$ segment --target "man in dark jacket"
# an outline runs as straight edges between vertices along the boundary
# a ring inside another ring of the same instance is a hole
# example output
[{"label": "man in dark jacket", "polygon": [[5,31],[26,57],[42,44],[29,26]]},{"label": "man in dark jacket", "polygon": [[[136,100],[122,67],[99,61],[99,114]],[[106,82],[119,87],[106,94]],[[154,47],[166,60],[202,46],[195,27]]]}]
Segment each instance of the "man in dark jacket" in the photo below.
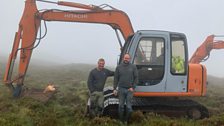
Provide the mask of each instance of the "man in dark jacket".
[{"label": "man in dark jacket", "polygon": [[111,71],[105,68],[104,69],[105,62],[103,58],[102,58],[98,60],[98,66],[92,70],[91,71],[88,78],[88,87],[90,94],[90,115],[93,117],[101,115],[102,113],[104,98],[103,91],[106,80],[108,76],[113,76],[114,74],[115,73]]},{"label": "man in dark jacket", "polygon": [[[118,66],[116,68],[114,78],[114,94],[117,95],[117,94],[116,88],[118,87],[119,106],[119,117],[121,121],[126,122],[127,122],[132,112],[132,103],[133,94],[135,87],[138,82],[138,72],[136,66],[130,63],[130,58],[131,58],[129,54],[125,54],[123,58],[123,62]],[[125,101],[126,103],[126,113],[123,112],[125,112],[124,109]]]}]

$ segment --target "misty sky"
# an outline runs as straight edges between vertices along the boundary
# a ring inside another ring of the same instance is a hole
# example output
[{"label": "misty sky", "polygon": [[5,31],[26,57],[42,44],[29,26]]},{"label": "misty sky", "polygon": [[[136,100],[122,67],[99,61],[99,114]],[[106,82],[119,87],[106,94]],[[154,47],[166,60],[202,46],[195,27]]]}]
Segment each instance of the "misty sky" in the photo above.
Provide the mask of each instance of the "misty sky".
[{"label": "misty sky", "polygon": [[[140,30],[164,30],[168,31],[181,32],[186,34],[188,40],[189,56],[191,56],[198,46],[204,41],[207,36],[212,34],[219,35],[224,35],[224,17],[222,14],[224,1],[220,0],[128,0],[85,0],[68,0],[66,1],[88,4],[100,5],[105,3],[110,5],[127,13],[131,21],[135,31]],[[48,34],[41,42],[40,46],[33,51],[33,59],[38,59],[67,64],[70,63],[96,63],[97,59],[101,57],[105,58],[107,65],[115,66],[116,65],[119,53],[119,45],[114,31],[110,26],[99,24],[92,24],[60,22],[47,22]],[[17,31],[20,18],[23,12],[24,4],[24,0],[6,0],[1,2],[0,7],[1,11],[0,16],[1,16],[0,25],[0,55],[4,55],[8,56],[11,50],[16,30]],[[207,66],[208,74],[216,76],[224,77],[224,70],[222,65],[224,62],[224,50],[212,50],[209,60],[204,63]],[[41,9],[56,8],[65,9],[65,8],[50,4],[37,2],[38,8]],[[6,61],[8,59],[0,59]],[[223,37],[218,39],[224,39]],[[55,0],[50,0],[55,2]]]}]

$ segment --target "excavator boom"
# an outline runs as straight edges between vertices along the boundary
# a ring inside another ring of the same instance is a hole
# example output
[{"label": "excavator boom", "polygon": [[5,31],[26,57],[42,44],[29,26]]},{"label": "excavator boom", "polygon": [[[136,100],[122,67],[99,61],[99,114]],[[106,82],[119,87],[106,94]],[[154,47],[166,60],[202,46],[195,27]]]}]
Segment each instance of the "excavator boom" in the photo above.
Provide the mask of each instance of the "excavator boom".
[{"label": "excavator boom", "polygon": [[[122,11],[112,8],[108,10],[103,9],[99,6],[91,5],[87,5],[69,2],[65,2],[61,1],[56,3],[42,0],[37,1],[52,3],[60,5],[72,7],[81,8],[81,10],[71,10],[71,11],[55,9],[46,9],[40,12],[37,8],[36,4],[36,0],[26,0],[24,12],[19,24],[19,28],[16,34],[12,50],[6,68],[4,79],[5,84],[11,88],[14,92],[14,96],[19,96],[21,92],[21,88],[23,84],[33,50],[35,48],[39,45],[39,41],[44,37],[42,36],[37,37],[39,28],[41,31],[41,20],[46,21],[57,21],[70,22],[93,23],[106,24],[112,27],[115,31],[119,30],[123,36],[124,40],[126,41],[128,37],[134,33],[132,25],[127,14]],[[18,52],[20,52],[19,68],[18,73],[16,77],[12,79],[13,68]],[[13,83],[16,83],[16,87],[13,86]],[[21,47],[18,46],[21,45]]]},{"label": "excavator boom", "polygon": [[199,46],[190,59],[189,63],[193,63],[194,65],[194,63],[199,64],[199,63],[204,61],[208,59],[211,51],[214,49],[224,49],[224,41],[220,40],[216,41],[214,40],[215,36],[216,35],[212,35],[208,36],[204,42]]}]

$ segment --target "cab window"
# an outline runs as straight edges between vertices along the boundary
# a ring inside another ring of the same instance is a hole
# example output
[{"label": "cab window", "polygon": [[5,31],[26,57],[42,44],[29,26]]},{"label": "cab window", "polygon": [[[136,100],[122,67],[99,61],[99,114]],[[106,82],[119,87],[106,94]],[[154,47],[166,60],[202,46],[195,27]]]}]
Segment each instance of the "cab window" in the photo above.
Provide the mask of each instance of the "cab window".
[{"label": "cab window", "polygon": [[185,56],[186,58],[185,44],[184,40],[185,40],[183,37],[171,36],[171,49],[172,47],[171,52],[171,73],[174,74],[185,74],[186,72],[186,61],[187,63]]},{"label": "cab window", "polygon": [[140,41],[137,49],[135,55],[134,63],[137,65],[164,65],[164,40],[160,38],[142,38]]},{"label": "cab window", "polygon": [[136,65],[138,69],[139,77],[139,85],[143,86],[152,85],[158,84],[162,79],[164,74],[165,55],[164,54],[164,40],[163,38],[153,37],[149,37],[145,38],[141,38],[138,44],[138,46],[135,53],[134,62]]}]

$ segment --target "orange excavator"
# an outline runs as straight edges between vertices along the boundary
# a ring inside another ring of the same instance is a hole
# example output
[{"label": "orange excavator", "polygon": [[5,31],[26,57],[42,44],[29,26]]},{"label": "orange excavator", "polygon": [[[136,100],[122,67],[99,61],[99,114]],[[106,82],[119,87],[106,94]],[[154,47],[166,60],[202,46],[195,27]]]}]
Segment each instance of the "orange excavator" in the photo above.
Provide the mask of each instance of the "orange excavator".
[{"label": "orange excavator", "polygon": [[222,40],[214,40],[216,36],[217,37],[223,37],[221,36],[209,35],[211,36],[208,36],[204,42],[199,46],[192,56],[189,62],[190,63],[195,63],[199,64],[198,63],[206,61],[209,58],[211,50],[216,49],[224,49],[224,41]]},{"label": "orange excavator", "polygon": [[[78,22],[85,23],[93,23],[106,24],[110,26],[115,30],[121,49],[121,51],[119,63],[121,63],[123,55],[128,52],[131,56],[131,62],[137,66],[139,77],[139,82],[136,87],[133,102],[133,109],[145,112],[171,113],[188,115],[188,117],[196,119],[204,118],[209,116],[208,110],[202,105],[195,101],[184,98],[188,97],[205,96],[206,92],[206,79],[207,75],[205,66],[200,64],[196,64],[192,62],[188,63],[188,51],[186,37],[183,33],[165,31],[155,30],[141,30],[134,32],[132,25],[127,14],[120,10],[105,4],[99,6],[93,5],[87,5],[69,2],[54,2],[43,0],[26,0],[25,7],[19,26],[18,32],[16,32],[12,51],[9,57],[4,78],[4,82],[12,90],[14,98],[22,95],[25,77],[31,57],[32,51],[40,44],[41,40],[46,34],[42,35],[41,21],[45,22],[43,27],[47,28],[46,21]],[[112,94],[112,88],[105,88],[104,95],[105,99],[104,104],[104,115],[113,115],[117,114],[118,98]],[[43,2],[77,8],[74,10],[47,9],[41,10],[37,10],[36,2]],[[18,52],[20,53],[19,66],[17,75],[13,78],[13,69]],[[119,37],[118,30],[121,34],[126,42],[122,45]]]}]

